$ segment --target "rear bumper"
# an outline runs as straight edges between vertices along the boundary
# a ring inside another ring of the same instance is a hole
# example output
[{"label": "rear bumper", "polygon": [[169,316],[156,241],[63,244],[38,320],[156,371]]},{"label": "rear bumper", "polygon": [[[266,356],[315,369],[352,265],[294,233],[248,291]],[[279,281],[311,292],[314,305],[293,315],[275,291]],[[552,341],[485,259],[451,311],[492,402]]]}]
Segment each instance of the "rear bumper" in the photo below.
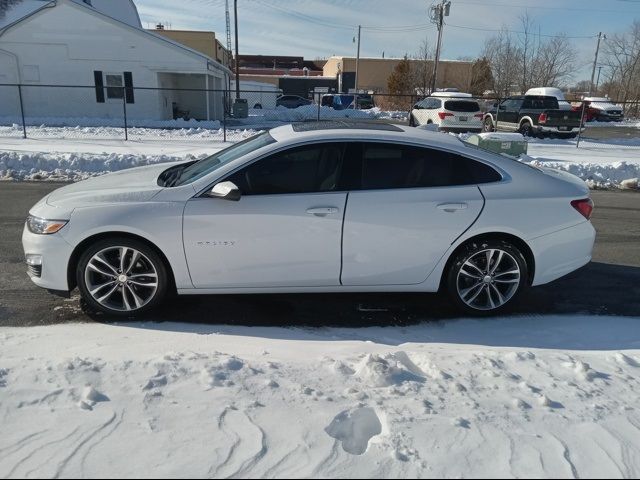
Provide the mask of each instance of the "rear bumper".
[{"label": "rear bumper", "polygon": [[538,133],[549,134],[567,135],[572,134],[576,134],[580,132],[584,132],[584,128],[577,127],[573,127],[569,129],[565,130],[561,130],[560,127],[540,126],[533,127]]},{"label": "rear bumper", "polygon": [[532,250],[536,261],[535,269],[534,286],[548,283],[572,272],[582,267],[591,261],[596,232],[591,222],[586,221],[576,225],[556,232],[532,239],[528,243]]},{"label": "rear bumper", "polygon": [[45,289],[65,292],[69,291],[69,287],[67,275],[68,263],[74,248],[62,238],[59,234],[47,235],[38,235],[30,232],[25,226],[23,231],[22,240],[25,255],[35,255],[41,257],[41,264],[38,275],[30,268],[28,272],[30,278],[36,285]]}]

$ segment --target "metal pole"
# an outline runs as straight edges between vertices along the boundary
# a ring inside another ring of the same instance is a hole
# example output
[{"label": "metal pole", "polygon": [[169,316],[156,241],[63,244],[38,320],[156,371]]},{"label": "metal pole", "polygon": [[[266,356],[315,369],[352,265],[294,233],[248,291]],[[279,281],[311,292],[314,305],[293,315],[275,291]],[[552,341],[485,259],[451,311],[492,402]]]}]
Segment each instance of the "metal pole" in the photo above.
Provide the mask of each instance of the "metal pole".
[{"label": "metal pole", "polygon": [[355,75],[355,92],[357,96],[358,90],[358,82],[359,66],[360,56],[361,34],[361,25],[359,25],[358,28],[357,54],[356,62]]},{"label": "metal pole", "polygon": [[320,121],[321,117],[321,106],[322,94],[321,92],[317,92],[317,102],[318,106],[317,115],[317,120]]},{"label": "metal pole", "polygon": [[593,90],[595,73],[596,68],[597,64],[600,46],[600,43],[603,36],[603,32],[599,32],[598,37],[597,45],[593,66],[590,83],[589,90],[589,96],[591,96]]},{"label": "metal pole", "polygon": [[579,148],[580,143],[581,139],[582,130],[583,130],[584,119],[586,103],[583,99],[582,104],[582,106],[580,124],[577,140],[576,148]]},{"label": "metal pole", "polygon": [[240,89],[239,62],[238,55],[239,57],[238,40],[238,21],[237,4],[237,0],[234,0],[234,11],[235,33],[235,51],[236,55],[235,62],[236,89],[236,99],[240,99]]},{"label": "metal pole", "polygon": [[124,86],[122,90],[123,94],[123,107],[124,121],[125,141],[129,140],[128,139],[128,131],[127,118],[126,97],[126,90]]},{"label": "metal pole", "polygon": [[223,118],[223,142],[226,143],[227,139],[227,121],[228,99],[228,94],[230,94],[230,88],[229,91],[224,91],[223,95],[224,99]]},{"label": "metal pole", "polygon": [[23,130],[23,139],[27,139],[26,126],[24,112],[23,101],[21,85],[19,83],[18,88],[19,98],[21,114]]}]

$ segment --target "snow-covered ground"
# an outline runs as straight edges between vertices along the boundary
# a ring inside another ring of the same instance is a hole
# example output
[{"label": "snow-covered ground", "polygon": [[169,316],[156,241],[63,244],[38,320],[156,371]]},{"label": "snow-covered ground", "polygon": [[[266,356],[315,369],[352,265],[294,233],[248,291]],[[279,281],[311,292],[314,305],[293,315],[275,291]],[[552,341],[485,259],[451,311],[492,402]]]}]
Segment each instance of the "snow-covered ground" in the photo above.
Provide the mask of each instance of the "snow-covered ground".
[{"label": "snow-covered ground", "polygon": [[[121,129],[113,127],[77,127],[73,128],[41,127],[40,134],[26,139],[6,133],[14,127],[0,127],[0,179],[11,180],[76,180],[99,174],[152,163],[179,161],[211,154],[229,144],[223,142],[223,131],[200,128],[174,129],[160,129],[138,128],[130,129],[130,141],[124,141]],[[603,187],[619,185],[621,181],[640,177],[640,137],[601,141],[583,140],[577,149],[575,140],[530,140],[526,161],[566,170],[588,181],[592,186]],[[242,128],[228,131],[228,140],[237,141],[257,133],[255,129]]]},{"label": "snow-covered ground", "polygon": [[639,477],[640,462],[640,318],[536,316],[438,322],[399,327],[309,329],[195,325],[175,323],[76,324],[29,328],[0,328],[0,476],[4,478],[83,477],[286,477],[370,477],[502,478],[506,477],[585,478]]}]

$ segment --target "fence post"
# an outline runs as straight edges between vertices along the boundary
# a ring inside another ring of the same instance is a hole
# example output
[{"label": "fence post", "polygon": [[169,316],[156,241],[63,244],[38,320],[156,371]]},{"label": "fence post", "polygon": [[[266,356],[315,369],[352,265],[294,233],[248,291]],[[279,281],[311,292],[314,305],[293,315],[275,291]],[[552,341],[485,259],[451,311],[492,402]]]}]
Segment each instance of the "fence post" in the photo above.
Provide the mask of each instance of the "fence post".
[{"label": "fence post", "polygon": [[582,103],[581,116],[580,121],[580,125],[577,138],[576,148],[579,148],[583,126],[584,120],[584,118],[586,103],[583,99]]},{"label": "fence post", "polygon": [[224,90],[226,91],[223,91],[223,103],[224,101],[223,108],[223,143],[226,143],[227,139],[227,121],[226,123],[227,115],[227,111],[229,107],[228,102],[228,90]]},{"label": "fence post", "polygon": [[126,90],[124,86],[122,90],[123,94],[123,107],[124,121],[125,141],[128,141],[128,125],[127,118],[126,97]]},{"label": "fence post", "polygon": [[317,113],[317,121],[319,122],[321,119],[321,104],[322,94],[319,92],[317,92],[317,102],[318,106]]},{"label": "fence post", "polygon": [[26,139],[27,137],[25,118],[24,111],[23,101],[21,85],[19,83],[18,85],[19,101],[20,105],[21,115],[23,130],[23,139]]},{"label": "fence post", "polygon": [[497,99],[496,108],[496,117],[494,130],[497,132],[499,131],[499,116],[501,100],[500,98]]}]

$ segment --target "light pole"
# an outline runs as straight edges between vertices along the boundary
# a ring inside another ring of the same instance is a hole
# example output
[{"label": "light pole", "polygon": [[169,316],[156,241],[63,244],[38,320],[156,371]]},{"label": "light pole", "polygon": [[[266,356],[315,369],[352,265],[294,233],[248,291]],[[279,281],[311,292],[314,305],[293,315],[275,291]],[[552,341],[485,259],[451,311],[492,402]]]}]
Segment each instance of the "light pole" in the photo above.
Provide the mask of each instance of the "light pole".
[{"label": "light pole", "polygon": [[431,92],[434,92],[436,88],[437,76],[440,55],[441,51],[442,37],[444,21],[444,17],[450,15],[451,0],[442,0],[441,3],[432,6],[430,10],[430,18],[432,23],[436,24],[438,31],[438,38],[434,63],[433,77],[432,78]]},{"label": "light pole", "polygon": [[235,28],[234,26],[235,32],[235,60],[236,92],[236,100],[240,99],[240,82],[239,69],[238,46],[238,21],[237,0],[234,0],[234,18]]},{"label": "light pole", "polygon": [[[355,76],[355,93],[357,96],[358,90],[358,80],[359,66],[360,56],[361,34],[361,25],[358,26],[357,47],[357,55],[356,59]],[[355,43],[355,39],[354,37],[354,41]]]},{"label": "light pole", "polygon": [[597,95],[599,85],[599,81],[601,73],[603,66],[599,66],[598,69],[598,73],[595,88],[595,94]]}]

